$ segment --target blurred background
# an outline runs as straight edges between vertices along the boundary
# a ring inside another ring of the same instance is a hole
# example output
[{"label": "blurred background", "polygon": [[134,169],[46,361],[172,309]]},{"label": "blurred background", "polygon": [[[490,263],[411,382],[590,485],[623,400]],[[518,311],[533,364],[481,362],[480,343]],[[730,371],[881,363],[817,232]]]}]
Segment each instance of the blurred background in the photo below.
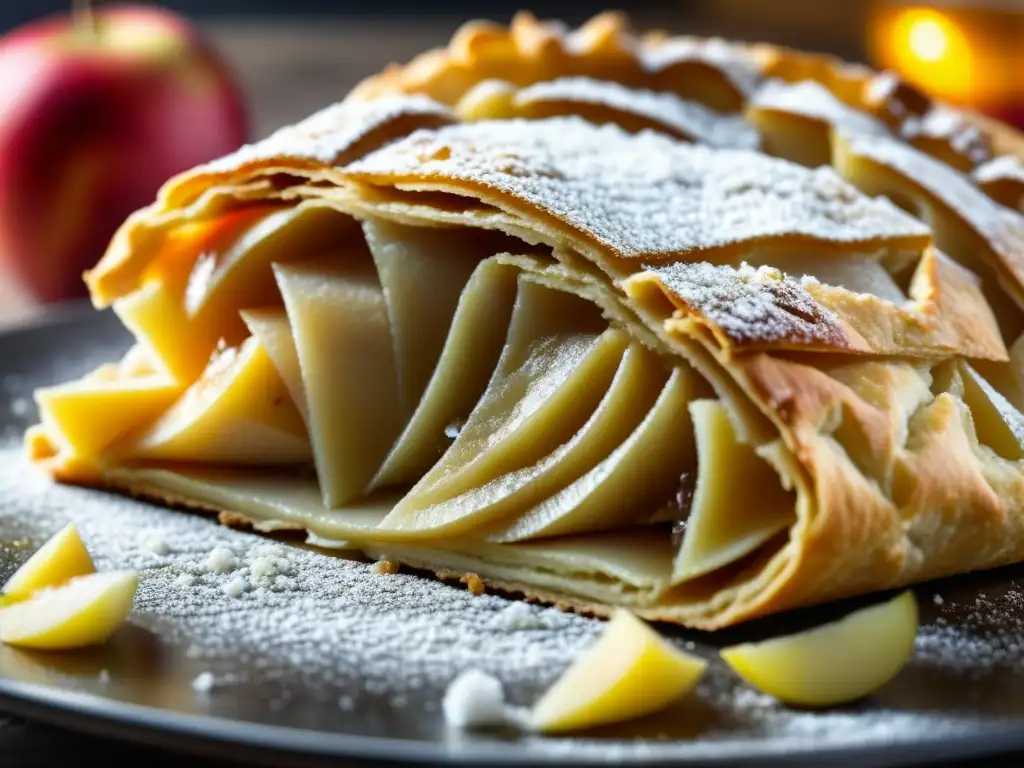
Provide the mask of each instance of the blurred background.
[{"label": "blurred background", "polygon": [[[887,0],[635,0],[616,5],[629,12],[637,27],[660,27],[674,32],[766,41],[828,52],[877,67],[893,69],[946,100],[993,114],[1024,127],[1024,0],[933,0],[924,3]],[[521,6],[542,17],[558,17],[576,25],[607,6],[596,2],[534,0],[475,0],[382,0],[372,3],[349,0],[166,0],[155,4],[185,17],[206,35],[219,53],[248,113],[244,137],[253,140],[338,98],[362,78],[392,61],[406,61],[420,51],[446,42],[457,25],[470,18],[488,18],[506,23]],[[44,302],[65,298],[70,288],[36,289],[30,269],[11,266],[38,258],[30,253],[33,240],[18,228],[24,209],[15,217],[4,214],[19,190],[5,190],[4,153],[5,121],[20,119],[5,107],[19,88],[35,88],[24,65],[5,58],[3,39],[37,18],[50,14],[68,15],[73,0],[0,0],[0,181],[0,327],[32,317]],[[85,239],[77,250],[85,264],[95,262],[94,246]],[[64,268],[59,258],[47,256],[47,275]],[[224,137],[225,143],[240,135],[240,128]],[[77,216],[75,210],[62,210],[63,216]],[[115,3],[92,3],[102,9]]]}]

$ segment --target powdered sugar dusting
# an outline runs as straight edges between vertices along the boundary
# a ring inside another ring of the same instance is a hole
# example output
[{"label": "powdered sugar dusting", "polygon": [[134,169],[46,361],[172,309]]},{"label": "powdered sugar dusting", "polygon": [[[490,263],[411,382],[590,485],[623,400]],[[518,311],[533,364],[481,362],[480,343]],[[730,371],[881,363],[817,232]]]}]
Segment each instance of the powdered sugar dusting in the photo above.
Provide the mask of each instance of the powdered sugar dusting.
[{"label": "powdered sugar dusting", "polygon": [[663,126],[665,132],[683,139],[717,147],[756,149],[759,145],[759,137],[755,129],[741,116],[721,114],[697,102],[684,100],[672,93],[629,88],[614,82],[582,77],[570,77],[535,84],[519,91],[515,98],[518,107],[557,102],[595,105],[615,111],[638,116],[652,123]]},{"label": "powdered sugar dusting", "polygon": [[761,68],[744,47],[720,38],[702,38],[678,36],[667,39],[662,43],[640,47],[639,54],[641,66],[649,72],[656,73],[687,64],[711,67],[719,71],[741,96],[746,97],[754,91],[762,76]]},{"label": "powdered sugar dusting", "polygon": [[[75,520],[100,569],[133,568],[140,572],[140,588],[130,622],[177,649],[192,667],[183,684],[195,702],[229,702],[259,686],[267,700],[236,702],[224,714],[261,717],[263,722],[284,722],[296,712],[316,711],[318,727],[327,732],[406,736],[429,741],[444,731],[440,704],[449,683],[471,668],[500,681],[511,707],[529,706],[599,634],[603,623],[534,606],[517,607],[496,595],[473,597],[465,591],[408,574],[375,575],[367,565],[225,528],[209,520],[95,492],[53,485],[27,465],[16,442],[0,445],[0,536],[10,541],[28,535],[33,545],[0,550],[8,571],[69,519]],[[691,639],[673,641],[713,660],[697,694],[631,735],[553,739],[527,734],[511,747],[549,758],[616,760],[719,757],[751,751],[792,754],[803,750],[893,744],[978,731],[977,718],[947,715],[928,707],[900,706],[891,695],[885,706],[820,713],[793,711],[749,690],[714,658],[714,650]],[[996,662],[1013,662],[1009,638],[973,634],[950,623],[924,629],[917,651],[925,670],[953,663],[983,675]],[[239,564],[235,572],[221,573],[204,568],[207,557],[219,546],[233,552]],[[470,747],[493,736],[448,734],[443,737],[454,748]],[[225,595],[224,586],[244,574],[248,588],[236,598]],[[158,555],[145,545],[155,536],[174,544],[167,555]],[[111,667],[111,682],[102,688],[103,695],[117,695],[120,672]],[[990,608],[969,607],[984,620],[1002,606],[994,601]],[[962,609],[954,599],[947,599],[943,612]],[[966,695],[957,681],[956,696]]]},{"label": "powdered sugar dusting", "polygon": [[839,130],[844,135],[857,136],[891,135],[887,126],[868,114],[847,106],[822,85],[815,81],[809,80],[792,83],[776,80],[769,80],[762,85],[751,99],[751,107],[755,109],[771,110],[793,114],[825,122]]},{"label": "powdered sugar dusting", "polygon": [[786,342],[792,344],[804,343],[840,346],[845,343],[845,335],[836,316],[816,301],[799,282],[770,267],[753,268],[747,265],[738,268],[701,263],[676,263],[663,265],[645,265],[645,271],[655,276],[670,296],[704,318],[738,344],[749,342]]},{"label": "powdered sugar dusting", "polygon": [[427,180],[448,184],[455,181],[488,187],[551,213],[625,258],[685,256],[694,252],[753,241],[792,236],[836,242],[923,240],[929,229],[885,200],[865,197],[827,168],[811,170],[785,161],[742,150],[719,150],[680,142],[648,131],[634,135],[610,125],[598,127],[574,117],[534,121],[515,120],[451,126],[434,131],[421,130],[350,165],[345,172],[360,180],[406,178],[426,187]]},{"label": "powdered sugar dusting", "polygon": [[284,127],[259,142],[247,145],[224,157],[213,161],[196,169],[196,174],[228,172],[256,162],[284,158],[309,160],[324,164],[343,163],[353,158],[345,157],[348,150],[370,134],[403,117],[419,119],[411,128],[445,123],[455,119],[448,108],[422,95],[410,95],[383,98],[371,101],[340,102],[324,108],[298,123]]},{"label": "powdered sugar dusting", "polygon": [[1001,206],[989,198],[965,175],[924,153],[895,139],[874,138],[869,139],[857,138],[850,143],[851,153],[891,168],[920,185],[964,220],[978,236],[988,242],[998,259],[1019,281],[1024,282],[1024,215]]},{"label": "powdered sugar dusting", "polygon": [[1012,181],[1024,184],[1024,165],[1016,156],[1004,155],[990,160],[976,168],[973,172],[973,177],[975,181],[981,184],[999,181]]},{"label": "powdered sugar dusting", "polygon": [[954,152],[965,157],[975,164],[983,163],[990,158],[990,150],[986,139],[981,131],[959,111],[943,105],[935,105],[920,117],[910,117],[901,125],[901,134],[906,139],[912,141],[922,138],[945,141]]}]

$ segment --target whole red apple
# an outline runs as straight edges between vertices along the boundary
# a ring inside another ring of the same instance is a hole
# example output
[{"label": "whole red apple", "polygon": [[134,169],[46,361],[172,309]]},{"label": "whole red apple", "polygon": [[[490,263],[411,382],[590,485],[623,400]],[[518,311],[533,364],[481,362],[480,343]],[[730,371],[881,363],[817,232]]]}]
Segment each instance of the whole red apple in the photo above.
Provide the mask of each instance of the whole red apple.
[{"label": "whole red apple", "polygon": [[99,259],[117,227],[131,212],[151,202],[160,185],[172,175],[232,151],[247,140],[248,122],[242,94],[221,59],[192,24],[171,12],[149,6],[108,6],[94,10],[86,21],[70,14],[35,21],[0,39],[0,260],[8,272],[0,280],[18,279],[39,301],[50,302],[83,295],[82,273]]}]

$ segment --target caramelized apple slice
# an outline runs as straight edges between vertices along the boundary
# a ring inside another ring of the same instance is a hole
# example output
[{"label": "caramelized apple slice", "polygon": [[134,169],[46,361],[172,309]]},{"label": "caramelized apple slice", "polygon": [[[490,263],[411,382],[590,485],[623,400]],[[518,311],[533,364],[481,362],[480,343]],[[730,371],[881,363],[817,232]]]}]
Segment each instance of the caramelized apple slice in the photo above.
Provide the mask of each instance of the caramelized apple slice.
[{"label": "caramelized apple slice", "polygon": [[76,527],[73,523],[69,523],[56,533],[25,562],[18,569],[5,584],[2,591],[4,598],[11,602],[24,600],[40,589],[60,586],[73,578],[95,572],[93,561],[83,543]]},{"label": "caramelized apple slice", "polygon": [[597,642],[584,652],[534,706],[531,717],[532,725],[538,730],[551,733],[583,729],[629,720],[661,710],[693,689],[707,666],[704,660],[677,649],[628,611],[617,608]]},{"label": "caramelized apple slice", "polygon": [[216,355],[200,379],[150,427],[118,452],[126,458],[173,461],[256,464],[290,464],[306,462],[311,458],[309,442],[302,420],[269,356],[257,338],[251,336],[240,347],[224,349]]},{"label": "caramelized apple slice", "polygon": [[694,467],[695,457],[688,406],[692,399],[696,382],[694,374],[688,368],[678,367],[672,373],[655,403],[631,435],[603,461],[576,481],[523,514],[503,528],[490,533],[489,540],[505,542],[589,532],[636,523],[676,491],[683,472]]},{"label": "caramelized apple slice", "polygon": [[479,264],[463,290],[442,351],[426,388],[414,412],[371,483],[373,488],[416,481],[441,457],[449,443],[444,435],[445,428],[456,420],[467,416],[482,394],[501,354],[516,294],[517,271],[512,267],[490,259]]},{"label": "caramelized apple slice", "polygon": [[838,621],[796,634],[772,639],[762,642],[737,645],[721,650],[721,657],[750,685],[789,704],[817,707],[834,706],[864,697],[890,681],[906,663],[913,651],[918,623],[917,605],[913,592],[907,590],[892,599],[854,612]]},{"label": "caramelized apple slice", "polygon": [[19,647],[42,650],[64,650],[104,643],[129,614],[138,583],[138,575],[133,571],[115,571],[79,576],[59,587],[39,591],[27,600],[0,608],[0,642]]},{"label": "caramelized apple slice", "polygon": [[778,473],[750,447],[739,442],[723,405],[715,400],[700,400],[690,404],[698,456],[698,473],[691,511],[687,520],[683,542],[674,565],[673,582],[678,583],[703,575],[742,558],[796,521],[796,493],[783,489]]},{"label": "caramelized apple slice", "polygon": [[315,462],[326,506],[341,506],[365,491],[404,423],[398,403],[398,384],[386,303],[374,264],[367,253],[353,252],[328,261],[274,266],[295,342],[302,375]]}]

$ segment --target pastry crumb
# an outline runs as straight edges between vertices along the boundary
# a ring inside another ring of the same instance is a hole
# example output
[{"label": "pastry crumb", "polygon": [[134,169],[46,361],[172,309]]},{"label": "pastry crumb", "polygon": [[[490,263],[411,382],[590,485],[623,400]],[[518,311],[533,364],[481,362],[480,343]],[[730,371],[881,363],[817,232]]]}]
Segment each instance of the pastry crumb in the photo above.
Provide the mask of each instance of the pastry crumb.
[{"label": "pastry crumb", "polygon": [[206,671],[201,673],[194,678],[191,684],[192,689],[199,693],[208,693],[215,687],[215,678],[211,672]]},{"label": "pastry crumb", "polygon": [[110,674],[108,670],[104,668],[99,671],[98,676],[98,681],[102,684],[108,684],[111,678]]},{"label": "pastry crumb", "polygon": [[470,728],[478,726],[501,725],[507,723],[505,696],[502,684],[496,677],[477,669],[469,669],[459,675],[450,682],[442,700],[442,708],[446,723],[453,728]]},{"label": "pastry crumb", "polygon": [[232,550],[224,546],[217,546],[210,552],[205,564],[206,569],[218,573],[228,573],[235,570],[238,566],[238,559]]},{"label": "pastry crumb", "polygon": [[479,596],[485,593],[485,585],[482,579],[476,573],[466,573],[461,577],[460,582],[466,585],[470,593],[475,596]]},{"label": "pastry crumb", "polygon": [[154,554],[161,556],[165,556],[171,554],[171,548],[167,541],[158,535],[153,535],[147,542],[146,547]]},{"label": "pastry crumb", "polygon": [[231,597],[239,597],[246,591],[247,583],[242,577],[236,577],[224,586],[224,592]]},{"label": "pastry crumb", "polygon": [[379,560],[373,564],[372,569],[373,573],[381,575],[391,575],[396,574],[399,570],[400,566],[397,562],[385,559]]},{"label": "pastry crumb", "polygon": [[511,603],[494,617],[492,624],[495,628],[507,631],[541,629],[546,627],[546,623],[542,619],[538,611],[525,602],[516,601]]},{"label": "pastry crumb", "polygon": [[938,606],[942,606],[945,601],[943,597],[939,594],[935,594],[933,598],[934,604]]}]

